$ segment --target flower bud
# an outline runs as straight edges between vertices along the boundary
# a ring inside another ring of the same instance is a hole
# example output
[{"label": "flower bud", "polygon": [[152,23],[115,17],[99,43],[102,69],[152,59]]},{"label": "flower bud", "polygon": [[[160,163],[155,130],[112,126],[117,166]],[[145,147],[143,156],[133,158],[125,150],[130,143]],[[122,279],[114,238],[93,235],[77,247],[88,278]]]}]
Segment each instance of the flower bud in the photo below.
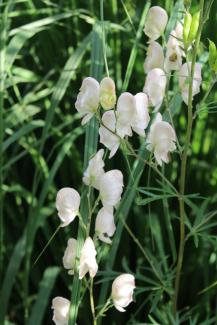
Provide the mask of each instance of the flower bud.
[{"label": "flower bud", "polygon": [[191,44],[195,39],[197,35],[200,19],[200,11],[196,13],[193,16],[191,24],[190,31],[188,37],[188,44]]},{"label": "flower bud", "polygon": [[155,68],[159,68],[163,69],[164,63],[164,56],[163,49],[161,45],[155,41],[151,41],[147,50],[147,54],[144,65],[144,69],[145,73],[147,73],[151,70]]},{"label": "flower bud", "polygon": [[[183,101],[188,105],[189,90],[189,86],[191,71],[191,62],[189,62],[184,64],[183,64],[179,72],[179,85],[181,90]],[[200,63],[196,63],[195,66],[193,79],[192,96],[193,97],[200,92],[200,87],[202,82],[201,71],[201,67]]]},{"label": "flower bud", "polygon": [[113,281],[112,288],[112,298],[116,309],[121,312],[125,312],[124,308],[128,306],[133,300],[133,294],[135,287],[135,279],[133,275],[129,274],[126,273],[119,276]]},{"label": "flower bud", "polygon": [[88,77],[83,80],[75,105],[75,106],[78,112],[83,116],[84,116],[82,120],[82,126],[86,123],[94,116],[97,111],[99,106],[99,102],[100,88],[98,81],[91,77]]},{"label": "flower bud", "polygon": [[77,240],[73,238],[70,238],[68,241],[66,250],[65,250],[63,258],[63,265],[65,269],[69,270],[68,273],[68,274],[73,275],[74,273],[74,269],[76,258],[76,254]]},{"label": "flower bud", "polygon": [[99,150],[93,158],[89,160],[88,166],[84,173],[83,180],[84,184],[85,184],[88,186],[92,186],[97,189],[98,189],[98,185],[99,177],[104,174],[104,165],[105,165],[103,160],[104,150],[102,149],[100,150]]},{"label": "flower bud", "polygon": [[169,152],[175,151],[176,147],[175,143],[176,139],[175,131],[169,123],[162,121],[162,117],[160,113],[158,113],[155,120],[151,126],[150,129],[150,133],[148,134],[147,143],[147,149],[154,152],[154,155],[157,162],[161,167],[162,163],[163,162],[168,163],[169,161]]},{"label": "flower bud", "polygon": [[123,189],[123,174],[118,170],[110,170],[100,177],[99,184],[99,186],[100,198],[104,207],[107,208],[115,207],[119,202],[121,200],[121,196]]},{"label": "flower bud", "polygon": [[150,104],[155,107],[155,111],[159,109],[162,103],[164,98],[167,80],[164,71],[158,68],[155,68],[149,72],[146,78],[145,85],[143,91],[143,92],[147,94]]},{"label": "flower bud", "polygon": [[108,237],[112,237],[114,235],[116,228],[114,221],[113,210],[113,208],[104,208],[104,207],[100,209],[97,215],[95,225],[95,231],[98,236],[100,240],[106,243],[111,244],[112,240]]},{"label": "flower bud", "polygon": [[56,325],[68,325],[69,314],[70,306],[70,302],[69,300],[62,297],[55,297],[52,301],[52,307],[51,307],[53,310],[53,320]]},{"label": "flower bud", "polygon": [[168,21],[168,16],[165,10],[162,8],[158,6],[154,6],[150,8],[148,12],[144,29],[145,34],[153,41],[157,39],[163,34]]},{"label": "flower bud", "polygon": [[217,51],[215,43],[210,40],[209,41],[209,65],[211,70],[215,73],[217,73]]},{"label": "flower bud", "polygon": [[188,38],[191,26],[192,18],[191,14],[187,12],[186,13],[184,18],[183,33],[183,40],[185,48],[187,49],[189,44],[188,43]]},{"label": "flower bud", "polygon": [[58,191],[56,198],[56,207],[58,211],[58,215],[61,220],[63,223],[60,227],[64,227],[71,223],[78,214],[79,213],[80,201],[80,196],[78,192],[75,189],[66,187]]},{"label": "flower bud", "polygon": [[91,278],[95,277],[96,274],[98,270],[98,266],[96,260],[96,256],[97,252],[96,252],[93,240],[89,237],[85,240],[85,241],[83,246],[81,250],[81,254],[79,268],[79,279],[82,279],[86,274],[88,271]]},{"label": "flower bud", "polygon": [[116,101],[116,97],[115,84],[113,80],[111,78],[107,77],[103,79],[102,80],[100,83],[100,103],[104,110],[109,110],[113,108],[114,108]]}]

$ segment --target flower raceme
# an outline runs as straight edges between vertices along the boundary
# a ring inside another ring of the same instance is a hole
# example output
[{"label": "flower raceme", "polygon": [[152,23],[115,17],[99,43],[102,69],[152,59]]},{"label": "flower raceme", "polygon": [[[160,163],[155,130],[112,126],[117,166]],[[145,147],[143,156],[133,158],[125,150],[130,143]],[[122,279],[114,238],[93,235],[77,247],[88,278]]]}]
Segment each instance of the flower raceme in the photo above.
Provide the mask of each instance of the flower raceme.
[{"label": "flower raceme", "polygon": [[125,312],[125,307],[126,307],[132,302],[133,298],[133,294],[135,287],[135,279],[133,275],[129,274],[126,273],[119,276],[113,281],[112,288],[112,298],[116,309],[121,312]]},{"label": "flower raceme", "polygon": [[61,297],[57,296],[59,297],[55,297],[52,301],[52,307],[51,307],[53,310],[53,320],[56,325],[68,325],[69,313],[70,306],[70,302],[68,299]]},{"label": "flower raceme", "polygon": [[[191,68],[192,66],[191,62],[189,62],[184,64],[183,64],[179,72],[179,84],[181,91],[183,100],[188,106],[189,92],[189,84],[191,72]],[[200,92],[200,87],[202,82],[201,71],[201,67],[200,63],[196,63],[195,66],[192,86],[192,97],[193,97]]]},{"label": "flower raceme", "polygon": [[68,241],[66,250],[65,251],[63,258],[63,264],[65,269],[69,270],[68,273],[68,274],[72,275],[74,274],[74,270],[75,264],[76,256],[77,240],[73,238],[70,238]]},{"label": "flower raceme", "polygon": [[105,164],[103,160],[104,150],[102,149],[100,150],[99,150],[93,158],[89,160],[88,166],[84,173],[83,177],[83,181],[85,185],[89,186],[93,186],[94,188],[98,189],[99,185],[99,181],[100,177],[104,174],[104,166]]},{"label": "flower raceme", "polygon": [[169,152],[175,151],[176,147],[175,143],[176,139],[176,135],[174,130],[170,124],[168,122],[162,121],[162,117],[160,113],[158,113],[155,120],[151,126],[150,131],[147,138],[147,149],[154,152],[154,155],[157,162],[161,167],[162,163],[163,162],[168,163],[169,161]]},{"label": "flower raceme", "polygon": [[163,35],[164,31],[168,21],[168,16],[165,10],[162,8],[158,6],[154,6],[150,8],[148,12],[144,29],[145,34],[149,37],[151,41],[157,40],[159,37]]},{"label": "flower raceme", "polygon": [[80,262],[79,267],[79,279],[82,279],[86,274],[88,271],[91,278],[95,277],[96,274],[98,270],[98,265],[96,261],[96,254],[97,254],[93,240],[92,241],[91,237],[87,237],[81,250]]},{"label": "flower raceme", "polygon": [[80,196],[78,192],[74,189],[73,188],[65,187],[58,191],[56,198],[56,206],[60,220],[62,221],[61,227],[64,227],[71,223],[79,213],[80,201]]},{"label": "flower raceme", "polygon": [[100,209],[97,215],[95,225],[95,232],[98,236],[101,241],[106,243],[111,244],[112,240],[108,237],[112,237],[114,235],[116,228],[114,221],[113,208],[107,207],[109,208],[104,208],[104,207]]},{"label": "flower raceme", "polygon": [[116,102],[115,84],[112,79],[107,77],[102,80],[100,84],[97,80],[91,77],[88,77],[83,80],[75,105],[75,107],[79,113],[83,116],[82,125],[86,124],[97,112],[100,104],[106,110],[110,109],[114,107]]}]

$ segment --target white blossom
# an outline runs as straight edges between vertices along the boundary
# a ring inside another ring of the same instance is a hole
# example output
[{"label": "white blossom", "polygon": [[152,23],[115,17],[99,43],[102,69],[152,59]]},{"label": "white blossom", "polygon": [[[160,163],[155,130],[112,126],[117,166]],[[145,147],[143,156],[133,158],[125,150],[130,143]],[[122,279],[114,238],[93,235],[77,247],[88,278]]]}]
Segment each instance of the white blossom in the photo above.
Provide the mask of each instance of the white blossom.
[{"label": "white blossom", "polygon": [[158,68],[157,68],[150,70],[146,78],[145,85],[143,90],[147,95],[151,105],[155,107],[155,111],[157,111],[160,107],[162,103],[164,98],[167,80],[165,74],[163,70]]},{"label": "white blossom", "polygon": [[[189,86],[191,71],[191,62],[189,62],[184,64],[183,64],[179,72],[179,84],[181,91],[183,100],[188,106]],[[200,88],[202,81],[201,71],[201,67],[200,63],[196,63],[195,66],[193,80],[192,95],[193,97],[200,92]]]},{"label": "white blossom", "polygon": [[98,189],[98,187],[99,177],[104,174],[104,166],[105,164],[103,160],[104,150],[102,149],[100,149],[90,161],[89,160],[88,166],[84,173],[83,178],[83,182],[88,186],[92,186],[97,189]]},{"label": "white blossom", "polygon": [[155,68],[159,68],[163,69],[164,65],[164,56],[163,49],[161,45],[155,41],[151,41],[153,42],[150,42],[149,46],[148,46],[146,58],[144,64],[144,69],[145,73],[147,73],[151,70]]},{"label": "white blossom", "polygon": [[65,269],[69,270],[68,273],[68,274],[73,275],[74,273],[74,269],[76,257],[76,254],[77,240],[73,238],[70,238],[68,241],[66,250],[65,250],[63,258],[63,264]]},{"label": "white blossom", "polygon": [[85,276],[88,271],[91,278],[95,277],[96,274],[98,270],[98,265],[96,260],[96,256],[97,252],[96,252],[93,240],[92,241],[91,237],[87,237],[81,250],[81,254],[79,268],[79,279],[81,279]]},{"label": "white blossom", "polygon": [[169,152],[175,151],[176,147],[175,143],[176,139],[176,135],[174,130],[170,124],[168,122],[162,121],[162,117],[160,113],[158,113],[156,119],[153,123],[150,128],[150,132],[147,139],[147,149],[154,152],[154,155],[157,162],[161,167],[162,163],[163,162],[168,163],[169,161]]},{"label": "white blossom", "polygon": [[163,34],[168,21],[168,16],[165,10],[162,8],[158,6],[154,6],[149,9],[146,20],[144,31],[147,36],[152,40],[156,40],[157,39]]},{"label": "white blossom", "polygon": [[88,77],[83,80],[75,105],[76,109],[84,116],[82,120],[82,125],[86,123],[94,116],[97,111],[99,106],[100,88],[98,81],[91,77]]},{"label": "white blossom", "polygon": [[113,108],[114,108],[116,101],[116,94],[115,85],[114,81],[110,78],[109,77],[105,77],[100,83],[100,103],[104,110],[109,110]]},{"label": "white blossom", "polygon": [[131,123],[132,128],[134,132],[141,136],[145,136],[145,130],[148,126],[150,119],[149,113],[148,110],[148,98],[146,94],[139,92],[141,93],[137,93],[134,97],[135,101],[135,113],[134,118]]},{"label": "white blossom", "polygon": [[101,176],[99,182],[99,186],[100,198],[104,207],[106,208],[110,207],[114,207],[118,204],[121,199],[121,195],[123,190],[123,174],[118,170],[112,170],[105,173],[105,174]]},{"label": "white blossom", "polygon": [[182,64],[182,50],[181,50],[179,42],[177,38],[176,32],[174,29],[171,34],[168,41],[167,46],[167,48],[165,60],[165,70],[168,72],[172,70],[179,70]]},{"label": "white blossom", "polygon": [[56,325],[68,325],[69,314],[70,306],[70,302],[68,299],[61,297],[55,297],[52,301],[52,307],[51,307],[53,310],[53,320]]},{"label": "white blossom", "polygon": [[113,208],[104,208],[104,207],[100,209],[97,215],[95,225],[95,231],[101,241],[102,241],[109,244],[111,243],[111,239],[108,237],[112,237],[114,235],[116,228],[114,221]]},{"label": "white blossom", "polygon": [[110,110],[110,111],[105,112],[102,117],[102,123],[99,129],[100,141],[104,146],[110,150],[110,153],[109,158],[113,157],[118,149],[118,148],[120,144],[120,137],[116,135],[116,120],[114,111]]},{"label": "white blossom", "polygon": [[126,273],[119,276],[113,281],[112,288],[112,298],[116,309],[121,312],[125,312],[124,308],[128,306],[133,300],[133,294],[135,287],[135,279],[133,275],[129,274]]},{"label": "white blossom", "polygon": [[58,213],[58,215],[62,222],[61,227],[65,227],[66,226],[73,221],[75,217],[79,214],[80,200],[80,195],[75,189],[67,187],[58,191],[56,198],[56,206]]}]

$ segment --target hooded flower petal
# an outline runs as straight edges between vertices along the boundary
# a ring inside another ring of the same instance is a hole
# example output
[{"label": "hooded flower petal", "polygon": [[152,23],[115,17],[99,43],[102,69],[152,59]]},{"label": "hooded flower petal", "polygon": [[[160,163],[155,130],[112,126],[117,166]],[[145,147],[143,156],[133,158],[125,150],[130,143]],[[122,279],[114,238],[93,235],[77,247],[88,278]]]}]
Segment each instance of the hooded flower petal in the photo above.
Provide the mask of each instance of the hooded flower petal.
[{"label": "hooded flower petal", "polygon": [[148,98],[146,94],[142,93],[138,93],[134,96],[135,102],[135,111],[136,113],[134,117],[134,120],[132,120],[131,125],[134,132],[141,136],[145,136],[145,131],[144,131],[147,127],[149,123],[150,119],[149,113],[148,110]]},{"label": "hooded flower petal", "polygon": [[84,173],[83,180],[84,184],[85,184],[88,186],[92,186],[97,189],[98,189],[98,185],[99,177],[104,174],[104,165],[105,165],[103,160],[104,150],[102,149],[100,149],[93,158],[89,160],[88,166]]},{"label": "hooded flower petal", "polygon": [[117,104],[117,132],[120,137],[123,138],[126,136],[132,136],[131,121],[135,119],[135,113],[136,115],[135,106],[135,100],[133,95],[127,92],[123,92],[118,99]]},{"label": "hooded flower petal", "polygon": [[56,199],[56,206],[58,213],[59,218],[60,218],[63,223],[60,227],[64,227],[71,223],[78,214],[79,213],[80,201],[80,196],[78,192],[75,189],[66,187],[58,191]]},{"label": "hooded flower petal", "polygon": [[61,297],[55,297],[52,301],[52,307],[51,307],[53,310],[53,320],[56,325],[68,325],[69,313],[70,306],[70,302],[68,299]]},{"label": "hooded flower petal", "polygon": [[120,138],[115,134],[116,128],[116,120],[114,111],[108,111],[104,113],[102,117],[102,124],[99,129],[100,141],[103,145],[111,151],[109,157],[110,159],[116,152],[120,144]]},{"label": "hooded flower petal", "polygon": [[97,215],[95,225],[95,231],[97,235],[98,235],[100,240],[104,242],[109,244],[111,243],[111,239],[108,237],[112,237],[114,235],[116,228],[114,221],[113,210],[113,208],[104,208],[104,207],[100,209]]},{"label": "hooded flower petal", "polygon": [[116,101],[116,94],[115,85],[114,81],[110,78],[109,77],[105,77],[100,83],[100,103],[102,107],[106,110],[110,110],[110,109],[114,108]]},{"label": "hooded flower petal", "polygon": [[151,105],[155,107],[155,111],[159,109],[162,103],[164,98],[167,80],[164,71],[158,68],[155,68],[149,72],[146,78],[145,85],[143,90],[147,95],[151,104]]},{"label": "hooded flower petal", "polygon": [[175,143],[176,139],[175,131],[169,123],[162,121],[162,117],[160,113],[157,114],[157,119],[155,120],[151,126],[149,136],[148,134],[147,142],[148,144],[147,149],[154,152],[154,155],[157,162],[161,167],[162,163],[163,162],[168,163],[169,161],[169,152],[175,151],[176,147]]},{"label": "hooded flower petal", "polygon": [[63,258],[63,264],[65,269],[69,270],[69,272],[68,273],[73,275],[74,273],[74,269],[76,257],[76,254],[77,240],[73,238],[70,238],[68,241],[66,250],[65,250]]},{"label": "hooded flower petal", "polygon": [[98,270],[98,266],[96,260],[96,256],[97,252],[96,252],[93,240],[89,237],[85,240],[83,247],[81,251],[80,263],[79,268],[79,279],[81,279],[85,276],[88,271],[90,276],[90,277],[94,278]]},{"label": "hooded flower petal", "polygon": [[158,68],[163,69],[164,65],[164,56],[163,49],[161,45],[155,41],[152,41],[149,45],[148,49],[147,50],[147,55],[145,60],[144,67],[145,73],[147,73],[151,70],[155,68]]},{"label": "hooded flower petal", "polygon": [[[191,72],[191,62],[183,64],[179,72],[179,85],[181,89],[182,97],[184,102],[188,105],[189,85],[190,76]],[[202,81],[201,71],[201,67],[200,63],[196,63],[195,66],[194,74],[193,79],[193,86],[192,93],[193,97],[200,92],[200,88]]]},{"label": "hooded flower petal", "polygon": [[168,71],[175,70],[179,70],[182,64],[182,51],[179,44],[175,30],[171,32],[167,45],[167,49],[165,61],[165,70]]},{"label": "hooded flower petal", "polygon": [[121,195],[123,190],[123,174],[118,170],[112,170],[105,173],[105,174],[100,177],[99,184],[99,188],[100,196],[102,203],[105,208],[114,207],[118,204],[121,199]]},{"label": "hooded flower petal", "polygon": [[116,309],[120,311],[121,312],[125,312],[124,308],[128,306],[133,300],[133,294],[135,287],[135,279],[133,275],[129,274],[126,273],[119,276],[113,281],[112,288],[112,298]]},{"label": "hooded flower petal", "polygon": [[146,20],[144,31],[147,36],[152,40],[156,40],[157,39],[163,34],[168,21],[168,16],[165,10],[162,8],[158,6],[154,6],[149,9]]},{"label": "hooded flower petal", "polygon": [[98,81],[91,77],[88,77],[83,80],[75,105],[76,109],[84,116],[82,123],[83,124],[87,123],[94,115],[97,112],[99,105],[100,87]]}]

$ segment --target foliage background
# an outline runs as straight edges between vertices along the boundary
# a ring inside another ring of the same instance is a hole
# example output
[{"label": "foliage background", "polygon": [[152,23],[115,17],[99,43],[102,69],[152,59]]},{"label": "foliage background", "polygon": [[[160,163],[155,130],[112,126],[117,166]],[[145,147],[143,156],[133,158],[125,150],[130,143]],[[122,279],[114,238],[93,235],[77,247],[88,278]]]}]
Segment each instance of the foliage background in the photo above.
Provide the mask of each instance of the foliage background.
[{"label": "foliage background", "polygon": [[[74,106],[76,98],[82,79],[90,74],[91,67],[103,65],[90,55],[99,45],[99,40],[92,41],[88,36],[97,20],[100,20],[100,2],[96,0],[87,1],[75,0],[50,1],[30,0],[0,1],[1,14],[1,41],[6,31],[6,42],[1,43],[6,55],[4,68],[8,74],[4,84],[4,103],[3,107],[4,139],[1,149],[3,182],[2,187],[3,198],[2,202],[4,222],[2,228],[4,232],[3,259],[1,267],[0,323],[11,324],[24,324],[24,304],[28,303],[30,312],[29,324],[51,324],[52,313],[50,309],[51,299],[57,295],[69,297],[72,280],[63,269],[61,263],[67,240],[72,235],[76,236],[77,223],[58,232],[46,251],[34,266],[34,261],[51,237],[59,223],[55,209],[55,194],[60,187],[71,186],[81,191],[84,153],[84,132]],[[150,197],[150,193],[142,194],[138,190],[134,202],[126,221],[135,236],[155,259],[156,264],[169,279],[172,274],[179,237],[178,206],[177,198],[170,198],[165,200],[164,185],[159,185],[159,177],[152,171],[145,167],[140,183],[144,190],[148,186],[162,188],[161,195],[151,203],[146,202],[141,205],[141,200]],[[179,303],[187,324],[216,324],[217,303],[215,286],[204,294],[198,295],[200,291],[216,281],[217,262],[216,257],[217,252],[216,221],[212,219],[206,228],[200,228],[187,242]],[[145,324],[149,323],[169,324],[169,298],[156,285],[148,264],[137,245],[125,228],[119,240],[118,252],[113,269],[104,271],[105,262],[109,255],[108,248],[104,247],[102,251],[103,259],[98,280],[107,281],[112,279],[117,272],[129,271],[135,273],[137,277],[138,289],[135,302],[129,306],[125,315],[113,310],[109,311],[106,319],[101,323],[124,324]],[[217,141],[215,104],[217,99],[214,87],[207,102],[212,104],[204,106],[204,111],[194,123],[194,128],[190,158],[188,162],[186,193],[198,193],[206,199],[192,199],[187,218],[192,225],[195,220],[204,220],[208,212],[216,210],[217,162],[216,145]],[[104,11],[107,57],[110,74],[116,82],[118,95],[122,91],[130,56],[135,42],[135,36],[146,0],[126,1],[109,0],[104,2]],[[203,87],[201,93],[196,97],[195,105],[200,101],[209,86],[211,78],[207,62],[208,38],[217,43],[216,25],[217,13],[217,1],[214,1],[211,13],[203,31],[199,59],[203,64]],[[129,77],[128,91],[135,93],[142,90],[145,78],[143,67],[147,45],[147,39],[143,33],[136,47],[136,59]],[[183,143],[186,126],[186,106],[175,104],[173,109],[177,111],[174,120],[179,139]],[[178,187],[179,165],[178,154],[173,154],[171,164],[165,167],[164,174]],[[130,176],[124,156],[119,152],[111,161],[107,162],[107,169],[120,168],[124,173],[126,179]],[[78,324],[91,324],[88,298],[86,296],[80,307]],[[163,6],[170,15],[176,16],[177,5],[182,7],[182,1],[151,1],[152,5],[157,4]],[[26,231],[30,234],[29,248],[32,244],[32,252],[29,266],[24,259],[31,252],[25,249],[24,238]],[[175,245],[172,246],[167,232],[172,223]],[[96,302],[100,293],[100,284],[95,286]],[[27,33],[18,28],[30,23]],[[197,9],[197,1],[192,1],[192,13]],[[8,13],[3,13],[4,4],[9,4]],[[40,21],[49,16],[51,21]],[[134,144],[137,149],[139,144],[137,139]],[[64,66],[69,58],[68,66]],[[39,21],[40,25],[33,24]]]}]

